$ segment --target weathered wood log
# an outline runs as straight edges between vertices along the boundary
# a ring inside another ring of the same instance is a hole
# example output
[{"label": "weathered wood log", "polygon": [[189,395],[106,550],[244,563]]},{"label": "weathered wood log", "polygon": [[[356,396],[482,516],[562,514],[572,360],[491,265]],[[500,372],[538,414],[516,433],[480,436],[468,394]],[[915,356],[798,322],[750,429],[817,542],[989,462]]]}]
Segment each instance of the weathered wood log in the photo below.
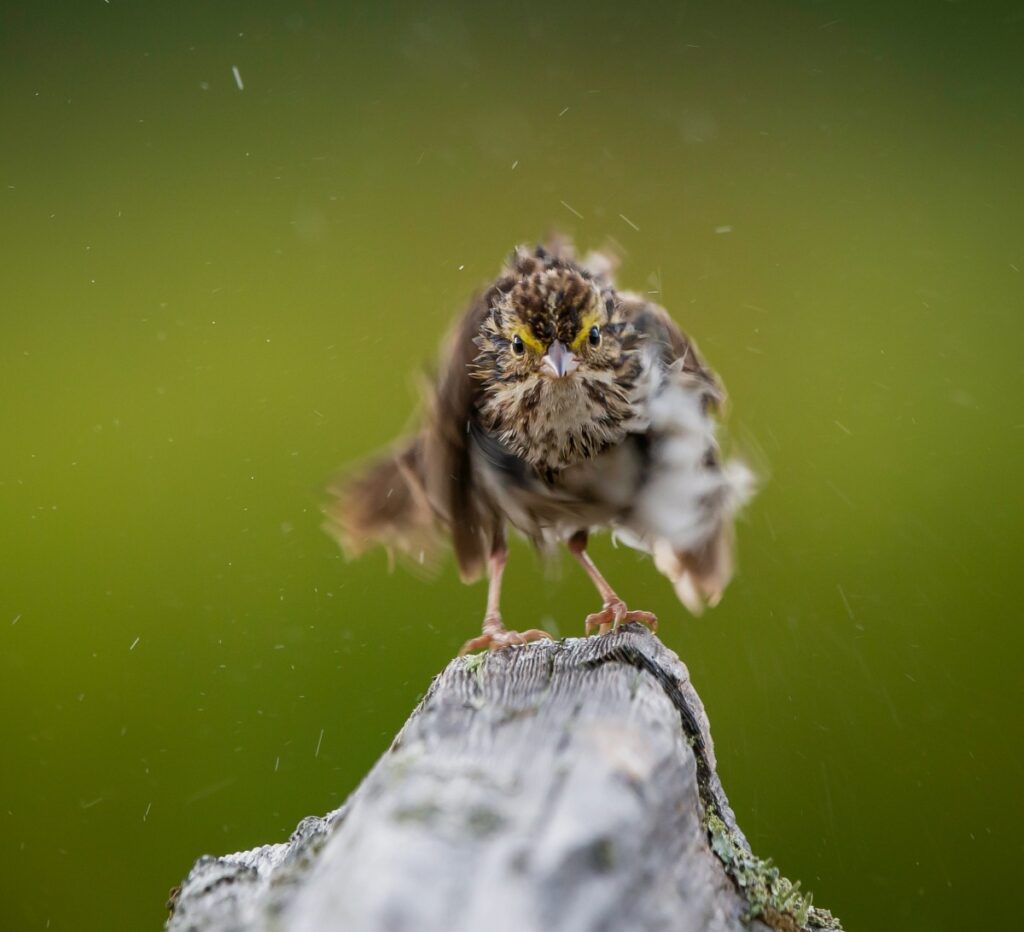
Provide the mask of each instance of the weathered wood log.
[{"label": "weathered wood log", "polygon": [[707,718],[683,663],[654,636],[632,624],[604,637],[547,642],[452,661],[432,685],[391,746],[344,805],[324,818],[305,818],[288,842],[197,862],[172,899],[168,930],[212,932],[331,932],[335,930],[649,930],[840,929],[839,923],[749,850],[719,782]]}]

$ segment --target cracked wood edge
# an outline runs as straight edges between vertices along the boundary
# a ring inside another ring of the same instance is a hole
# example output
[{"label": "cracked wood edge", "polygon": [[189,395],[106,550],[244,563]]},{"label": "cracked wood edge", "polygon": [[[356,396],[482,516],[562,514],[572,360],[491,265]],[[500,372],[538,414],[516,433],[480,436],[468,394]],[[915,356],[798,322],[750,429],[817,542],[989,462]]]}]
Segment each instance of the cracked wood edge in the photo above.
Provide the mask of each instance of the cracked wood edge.
[{"label": "cracked wood edge", "polygon": [[[772,866],[752,855],[719,781],[707,716],[681,660],[641,626],[630,625],[604,637],[537,643],[496,653],[453,660],[433,683],[390,747],[343,806],[324,817],[305,818],[287,842],[197,862],[170,902],[169,932],[246,930],[409,929],[529,928],[600,929],[621,927],[735,930],[742,928],[840,929],[826,910],[818,910]],[[629,851],[638,864],[621,863],[620,849]],[[655,850],[630,848],[642,836]],[[641,800],[621,793],[623,785]]]}]

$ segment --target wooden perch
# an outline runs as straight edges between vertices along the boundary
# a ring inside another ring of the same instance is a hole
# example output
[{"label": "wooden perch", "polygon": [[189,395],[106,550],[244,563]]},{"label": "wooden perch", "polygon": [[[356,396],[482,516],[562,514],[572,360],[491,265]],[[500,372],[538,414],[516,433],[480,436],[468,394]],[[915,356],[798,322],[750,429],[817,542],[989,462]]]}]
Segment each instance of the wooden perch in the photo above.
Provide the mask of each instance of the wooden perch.
[{"label": "wooden perch", "polygon": [[201,857],[172,898],[168,930],[326,932],[334,930],[515,930],[691,930],[840,929],[839,923],[749,849],[720,786],[706,714],[681,660],[644,629],[631,624],[608,636],[536,644],[452,661],[431,687],[387,751],[343,806],[325,817],[304,819],[287,842],[217,858]]}]

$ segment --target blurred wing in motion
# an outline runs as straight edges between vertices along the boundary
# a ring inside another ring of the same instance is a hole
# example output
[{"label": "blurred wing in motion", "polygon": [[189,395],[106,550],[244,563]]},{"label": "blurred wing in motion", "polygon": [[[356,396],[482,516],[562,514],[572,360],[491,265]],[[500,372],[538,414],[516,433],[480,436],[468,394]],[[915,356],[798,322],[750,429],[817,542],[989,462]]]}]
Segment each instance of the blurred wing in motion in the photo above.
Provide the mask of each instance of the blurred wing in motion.
[{"label": "blurred wing in motion", "polygon": [[706,605],[716,605],[732,576],[734,568],[733,518],[754,492],[754,473],[740,460],[722,462],[716,437],[715,413],[725,405],[725,392],[713,371],[705,363],[692,340],[681,331],[663,308],[633,296],[626,296],[634,328],[660,347],[663,378],[648,402],[650,457],[646,481],[641,489],[625,540],[637,536],[642,546],[653,554],[657,568],[671,581],[681,602],[694,614],[700,614]]},{"label": "blurred wing in motion", "polygon": [[356,557],[374,543],[382,544],[392,552],[398,551],[417,567],[432,568],[439,544],[438,528],[426,493],[422,438],[417,436],[393,453],[385,455],[353,474],[342,477],[328,489],[334,499],[324,507],[325,530],[338,541],[348,557]]}]

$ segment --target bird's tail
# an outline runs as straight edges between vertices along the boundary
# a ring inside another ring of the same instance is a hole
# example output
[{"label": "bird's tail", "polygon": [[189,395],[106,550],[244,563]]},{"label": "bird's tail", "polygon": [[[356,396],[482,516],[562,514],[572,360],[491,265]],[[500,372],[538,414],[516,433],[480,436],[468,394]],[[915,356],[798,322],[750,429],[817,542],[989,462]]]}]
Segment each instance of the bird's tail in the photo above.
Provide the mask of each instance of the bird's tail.
[{"label": "bird's tail", "polygon": [[417,566],[426,566],[436,550],[437,536],[434,513],[429,503],[425,486],[422,437],[417,436],[391,454],[378,459],[354,474],[342,477],[329,488],[334,499],[324,507],[324,529],[338,541],[348,556],[357,556],[374,543],[384,544],[392,553],[397,550]]}]

